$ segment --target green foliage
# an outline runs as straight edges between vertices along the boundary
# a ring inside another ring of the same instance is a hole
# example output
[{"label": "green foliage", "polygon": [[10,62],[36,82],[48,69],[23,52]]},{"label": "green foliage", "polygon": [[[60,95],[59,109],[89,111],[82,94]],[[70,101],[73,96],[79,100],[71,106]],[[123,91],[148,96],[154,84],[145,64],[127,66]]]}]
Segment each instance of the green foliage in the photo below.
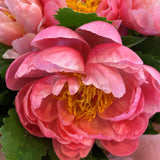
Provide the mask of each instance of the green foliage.
[{"label": "green foliage", "polygon": [[138,45],[132,47],[133,50],[137,52],[137,51],[141,51],[141,53],[146,54],[151,54],[155,56],[160,56],[160,35],[159,37],[153,36],[148,36],[143,42],[138,44]]},{"label": "green foliage", "polygon": [[10,47],[5,45],[1,43],[0,44],[0,76],[4,79],[5,78],[5,74],[8,67],[12,61],[12,60],[7,59],[3,59],[2,56],[5,52],[5,51],[9,49]]},{"label": "green foliage", "polygon": [[132,47],[142,42],[147,38],[145,37],[139,37],[133,36],[129,35],[131,36],[125,36],[121,37],[122,39],[123,45],[127,46],[128,47]]},{"label": "green foliage", "polygon": [[157,134],[159,133],[155,130],[154,129],[152,125],[152,121],[150,120],[147,128],[144,134],[151,134],[152,135]]},{"label": "green foliage", "polygon": [[58,12],[57,10],[57,15],[54,15],[57,20],[59,21],[59,25],[62,26],[69,27],[67,28],[75,29],[80,26],[86,23],[88,23],[94,21],[102,21],[106,22],[111,23],[110,21],[106,21],[106,18],[104,17],[98,17],[96,13],[81,13],[73,11],[71,8],[60,8]]},{"label": "green foliage", "polygon": [[102,149],[101,149],[96,145],[94,144],[91,151],[90,152],[87,157],[86,157],[80,160],[108,160],[108,159],[103,152]]},{"label": "green foliage", "polygon": [[8,118],[4,118],[4,125],[0,128],[0,132],[2,135],[0,142],[2,145],[2,152],[5,153],[6,159],[7,160],[41,160],[42,157],[46,156],[47,152],[49,153],[52,152],[52,155],[51,160],[59,160],[53,152],[53,149],[51,140],[49,139],[35,137],[31,135],[24,129],[19,121],[17,114],[15,110],[16,109],[10,109],[9,112],[9,116]]}]

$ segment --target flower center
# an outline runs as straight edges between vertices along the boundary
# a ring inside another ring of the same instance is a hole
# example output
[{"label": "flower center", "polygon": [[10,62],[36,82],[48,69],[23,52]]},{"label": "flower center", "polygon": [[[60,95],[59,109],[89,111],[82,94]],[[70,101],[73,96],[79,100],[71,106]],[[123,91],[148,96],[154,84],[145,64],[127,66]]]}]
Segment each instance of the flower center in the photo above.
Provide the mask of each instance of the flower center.
[{"label": "flower center", "polygon": [[81,80],[82,79],[79,79],[80,85],[80,87],[77,93],[71,96],[68,90],[68,84],[65,84],[65,85],[58,97],[63,100],[67,103],[66,108],[66,109],[76,117],[76,119],[88,119],[89,121],[94,118],[96,117],[97,112],[100,113],[101,113],[112,104],[114,98],[112,94],[107,94],[102,91],[103,90],[98,89],[92,85],[84,85]]},{"label": "flower center", "polygon": [[86,13],[91,13],[96,12],[98,6],[101,0],[66,0],[67,5],[68,7],[73,9],[74,11]]}]

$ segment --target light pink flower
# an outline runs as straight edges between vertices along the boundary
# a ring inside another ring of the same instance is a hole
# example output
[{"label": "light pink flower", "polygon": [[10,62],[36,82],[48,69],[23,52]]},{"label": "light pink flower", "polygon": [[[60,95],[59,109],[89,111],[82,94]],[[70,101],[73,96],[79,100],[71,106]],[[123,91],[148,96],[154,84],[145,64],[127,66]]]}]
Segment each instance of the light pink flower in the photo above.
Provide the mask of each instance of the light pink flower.
[{"label": "light pink flower", "polygon": [[[38,32],[39,26],[42,20],[42,14],[40,2],[37,0],[6,0],[2,1],[2,0],[0,2],[0,43],[3,43],[10,46],[13,46],[14,50],[13,52],[9,52],[5,54],[4,57],[9,58],[13,55],[14,51],[18,54],[23,54],[21,53],[26,52],[26,48],[30,49],[30,45],[27,45],[30,43],[34,36],[32,35],[31,37],[31,34],[35,34]],[[22,52],[17,52],[17,46],[15,50],[14,45],[19,46],[19,51],[22,50]],[[24,41],[23,44],[19,41]],[[25,46],[23,45],[28,44]],[[9,54],[8,53],[11,53],[11,55]],[[30,35],[25,35],[28,34]],[[17,57],[12,57],[15,58]]]},{"label": "light pink flower", "polygon": [[123,21],[124,25],[133,30],[135,30],[140,33],[144,35],[159,35],[160,33],[160,21],[159,17],[160,13],[160,1],[158,0],[123,0],[121,3],[120,11],[121,17]]},{"label": "light pink flower", "polygon": [[120,36],[115,28],[111,25],[107,23],[98,21],[83,25],[76,30],[76,32],[64,27],[58,26],[53,26],[43,30],[38,34],[31,43],[41,51],[26,53],[15,60],[8,69],[6,75],[6,83],[9,89],[20,90],[16,97],[15,103],[17,112],[21,122],[28,132],[36,136],[52,138],[54,148],[56,153],[61,160],[78,160],[86,156],[92,147],[95,139],[99,139],[103,146],[111,153],[120,156],[125,156],[131,154],[137,149],[139,142],[139,138],[145,130],[148,124],[148,119],[156,112],[160,111],[160,103],[159,99],[160,93],[160,73],[151,67],[144,65],[140,58],[130,49],[122,45]]}]

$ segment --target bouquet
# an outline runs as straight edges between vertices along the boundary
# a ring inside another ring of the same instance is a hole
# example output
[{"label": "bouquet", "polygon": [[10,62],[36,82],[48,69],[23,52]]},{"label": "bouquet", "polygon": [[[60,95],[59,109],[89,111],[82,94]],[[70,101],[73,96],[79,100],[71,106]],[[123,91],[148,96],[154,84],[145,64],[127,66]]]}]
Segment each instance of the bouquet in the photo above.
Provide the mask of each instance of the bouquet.
[{"label": "bouquet", "polygon": [[1,85],[0,96],[0,141],[1,149],[0,158],[4,160],[87,160],[138,160],[142,159],[147,160],[153,159],[158,160],[160,156],[158,149],[160,146],[160,98],[160,36],[160,0],[140,1],[142,0],[0,0],[0,80]]}]

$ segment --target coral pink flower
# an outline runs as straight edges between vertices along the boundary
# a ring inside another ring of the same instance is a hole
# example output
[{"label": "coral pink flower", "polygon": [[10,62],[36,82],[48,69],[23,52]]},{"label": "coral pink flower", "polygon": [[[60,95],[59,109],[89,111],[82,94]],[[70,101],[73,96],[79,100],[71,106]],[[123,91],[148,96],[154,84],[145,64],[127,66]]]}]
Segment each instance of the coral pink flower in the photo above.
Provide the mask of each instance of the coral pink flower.
[{"label": "coral pink flower", "polygon": [[120,156],[125,156],[134,152],[138,146],[139,142],[139,138],[145,130],[148,124],[148,119],[156,112],[160,111],[160,103],[159,99],[160,93],[160,73],[151,67],[143,64],[143,63],[136,53],[121,44],[121,39],[116,29],[111,25],[107,23],[98,21],[83,25],[76,30],[76,32],[64,27],[58,26],[53,26],[43,30],[36,36],[32,43],[35,47],[39,48],[39,51],[27,53],[17,58],[9,67],[6,74],[6,83],[8,87],[13,90],[20,90],[16,97],[15,103],[17,112],[21,122],[28,132],[36,136],[52,138],[53,145],[56,153],[61,160],[78,160],[86,156],[89,152],[95,140],[99,139],[103,146],[111,153]]},{"label": "coral pink flower", "polygon": [[121,3],[120,11],[121,17],[123,21],[124,25],[131,29],[135,30],[140,33],[144,35],[159,35],[160,33],[160,21],[159,17],[160,13],[160,1],[158,0],[123,0]]},{"label": "coral pink flower", "polygon": [[[14,46],[15,45],[19,47],[19,51],[21,48],[22,52],[17,52],[17,50],[13,47],[15,49],[16,53],[20,53],[22,54],[24,52],[29,51],[30,47],[29,43],[30,43],[34,36],[38,31],[38,28],[42,20],[42,13],[40,3],[38,0],[6,0],[2,1],[2,0],[0,2],[0,43],[3,43],[10,46]],[[6,53],[4,57],[8,58],[13,57],[14,57],[15,59],[16,55],[11,49],[10,52]],[[19,41],[24,41],[23,44]],[[14,44],[11,43],[14,41]]]}]

